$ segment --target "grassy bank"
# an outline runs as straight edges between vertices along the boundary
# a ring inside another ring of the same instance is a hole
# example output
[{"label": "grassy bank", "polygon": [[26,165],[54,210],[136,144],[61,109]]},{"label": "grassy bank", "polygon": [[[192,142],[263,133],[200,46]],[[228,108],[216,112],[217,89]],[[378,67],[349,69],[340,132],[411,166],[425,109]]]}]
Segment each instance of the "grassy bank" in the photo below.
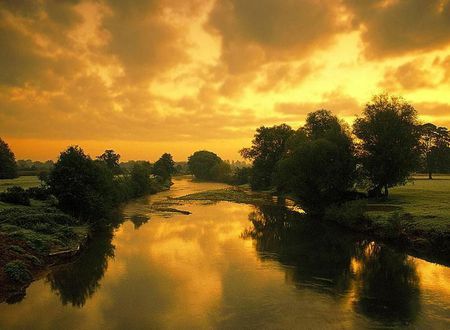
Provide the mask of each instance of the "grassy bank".
[{"label": "grassy bank", "polygon": [[1,179],[0,182],[0,192],[6,191],[9,187],[17,186],[21,187],[25,189],[39,186],[41,182],[37,176],[20,176],[20,177],[13,179]]}]

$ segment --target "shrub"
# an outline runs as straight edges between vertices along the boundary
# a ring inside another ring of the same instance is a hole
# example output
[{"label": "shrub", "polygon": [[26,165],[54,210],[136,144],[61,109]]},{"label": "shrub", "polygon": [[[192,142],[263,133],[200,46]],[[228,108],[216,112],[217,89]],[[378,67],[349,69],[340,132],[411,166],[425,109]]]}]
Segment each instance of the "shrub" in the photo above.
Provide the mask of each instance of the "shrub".
[{"label": "shrub", "polygon": [[32,277],[32,276],[26,265],[22,261],[18,260],[14,260],[12,261],[7,263],[4,267],[4,271],[11,280],[16,282],[25,283],[31,281]]},{"label": "shrub", "polygon": [[29,197],[30,198],[38,200],[47,200],[51,195],[49,188],[41,186],[39,187],[32,187],[27,189],[26,191]]},{"label": "shrub", "polygon": [[14,187],[9,188],[4,192],[0,194],[0,200],[7,203],[22,205],[29,206],[30,204],[30,200],[28,195],[26,191],[22,188],[17,186],[12,186]]}]

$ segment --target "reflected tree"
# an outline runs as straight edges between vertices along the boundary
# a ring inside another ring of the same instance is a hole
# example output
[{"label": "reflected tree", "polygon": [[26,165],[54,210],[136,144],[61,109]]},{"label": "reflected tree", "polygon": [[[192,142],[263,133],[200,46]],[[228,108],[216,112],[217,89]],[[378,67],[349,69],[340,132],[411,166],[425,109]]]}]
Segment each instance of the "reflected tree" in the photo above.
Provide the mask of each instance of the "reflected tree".
[{"label": "reflected tree", "polygon": [[385,246],[372,243],[367,245],[364,252],[361,257],[361,268],[359,272],[355,306],[357,311],[369,317],[384,323],[400,323],[405,324],[409,323],[415,319],[420,309],[420,300],[419,279],[414,262],[405,254],[396,252]]},{"label": "reflected tree", "polygon": [[60,298],[61,302],[65,305],[70,304],[77,307],[82,307],[86,302],[96,291],[100,286],[100,282],[108,266],[108,260],[114,256],[114,247],[111,242],[113,237],[113,228],[96,233],[88,247],[75,262],[64,266],[52,272],[48,275],[47,280],[50,284],[52,291],[56,292]]},{"label": "reflected tree", "polygon": [[337,297],[349,290],[352,274],[350,265],[352,257],[356,254],[354,240],[351,235],[343,233],[336,228],[310,219],[305,215],[301,215],[282,206],[269,205],[271,206],[260,206],[248,216],[253,226],[245,231],[244,237],[254,239],[256,248],[261,259],[275,260],[284,265],[289,266],[286,270],[288,276],[298,287],[307,286],[319,291],[330,293]]}]

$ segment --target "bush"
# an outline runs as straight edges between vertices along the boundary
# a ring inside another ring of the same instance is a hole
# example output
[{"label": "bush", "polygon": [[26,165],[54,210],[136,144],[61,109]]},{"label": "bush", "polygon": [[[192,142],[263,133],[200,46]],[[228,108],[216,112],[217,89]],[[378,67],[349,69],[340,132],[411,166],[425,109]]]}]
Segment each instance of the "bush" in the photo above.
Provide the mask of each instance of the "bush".
[{"label": "bush", "polygon": [[26,265],[22,261],[18,260],[15,260],[8,263],[4,266],[4,271],[11,280],[16,282],[25,283],[31,281],[32,277],[32,276]]},{"label": "bush", "polygon": [[32,187],[27,189],[26,191],[29,197],[30,198],[38,200],[47,200],[51,195],[50,189],[46,187],[42,186],[38,187]]},{"label": "bush", "polygon": [[26,191],[22,188],[17,186],[13,186],[13,187],[7,189],[6,192],[0,193],[0,200],[7,203],[22,205],[29,206],[30,204],[30,200],[28,195]]}]

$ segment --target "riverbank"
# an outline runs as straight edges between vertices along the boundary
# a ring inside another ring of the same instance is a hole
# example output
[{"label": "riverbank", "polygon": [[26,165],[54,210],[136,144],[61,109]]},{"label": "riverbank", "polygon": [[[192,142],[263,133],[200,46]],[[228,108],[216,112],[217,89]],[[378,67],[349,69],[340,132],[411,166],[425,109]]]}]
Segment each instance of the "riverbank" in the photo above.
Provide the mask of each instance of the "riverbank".
[{"label": "riverbank", "polygon": [[[330,207],[324,218],[328,221],[336,223],[351,230],[369,235],[375,239],[386,241],[408,251],[414,255],[428,260],[446,264],[450,264],[450,209],[447,204],[450,199],[450,176],[436,176],[435,180],[426,180],[422,177],[417,177],[406,185],[391,189],[390,197],[386,200],[364,200],[352,201],[338,207]],[[224,189],[202,192],[179,197],[177,200],[184,201],[208,201],[212,202],[227,201],[259,205],[279,200],[269,192],[252,192],[247,185]]]},{"label": "riverbank", "polygon": [[[44,274],[51,266],[65,263],[70,261],[82,252],[83,248],[87,243],[94,230],[93,226],[61,211],[56,207],[57,201],[53,195],[45,200],[36,200],[31,198],[29,205],[22,205],[0,202],[0,302],[13,302],[23,296],[30,283]],[[40,186],[40,181],[35,177],[20,177],[12,180],[0,180],[0,191],[4,191],[8,188],[15,186],[23,188],[30,188]],[[170,183],[163,183],[159,184],[153,184],[152,189],[154,193],[170,189]],[[114,223],[121,221],[121,217],[116,221],[114,211],[111,215]]]}]

